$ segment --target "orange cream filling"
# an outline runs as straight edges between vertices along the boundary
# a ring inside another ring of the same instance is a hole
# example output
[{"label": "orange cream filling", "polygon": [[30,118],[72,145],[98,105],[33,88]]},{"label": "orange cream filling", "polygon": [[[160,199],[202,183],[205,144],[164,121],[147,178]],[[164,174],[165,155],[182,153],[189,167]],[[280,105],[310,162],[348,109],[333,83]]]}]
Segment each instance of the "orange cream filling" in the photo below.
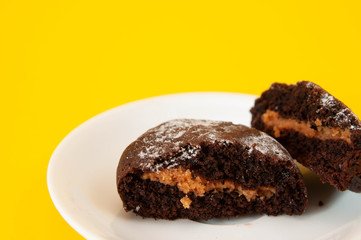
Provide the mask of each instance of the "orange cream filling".
[{"label": "orange cream filling", "polygon": [[192,201],[187,195],[180,200],[184,208],[188,209],[188,207],[189,209],[192,202]]},{"label": "orange cream filling", "polygon": [[318,129],[313,129],[310,122],[300,122],[296,120],[292,119],[283,118],[276,112],[271,110],[267,110],[262,116],[262,120],[266,126],[273,128],[274,136],[276,137],[280,137],[281,131],[286,130],[293,130],[302,134],[310,138],[316,138],[322,140],[343,140],[348,143],[352,143],[350,138],[351,134],[349,130],[347,129],[344,130],[339,128],[327,127],[322,126],[322,123],[320,119],[317,119],[314,123]]},{"label": "orange cream filling", "polygon": [[[258,196],[260,199],[269,198],[276,192],[275,188],[271,187],[265,187],[261,186],[256,189],[252,190],[248,189],[244,189],[238,184],[232,181],[228,180],[207,180],[203,177],[199,176],[193,176],[190,170],[180,167],[176,168],[166,169],[158,172],[151,172],[142,174],[142,179],[149,179],[152,181],[157,181],[164,184],[178,187],[178,189],[186,194],[193,193],[197,196],[204,196],[205,193],[210,191],[221,192],[225,190],[228,192],[238,192],[239,196],[244,195],[248,202],[257,198]],[[189,208],[192,201],[187,195],[180,200],[184,208]]]}]

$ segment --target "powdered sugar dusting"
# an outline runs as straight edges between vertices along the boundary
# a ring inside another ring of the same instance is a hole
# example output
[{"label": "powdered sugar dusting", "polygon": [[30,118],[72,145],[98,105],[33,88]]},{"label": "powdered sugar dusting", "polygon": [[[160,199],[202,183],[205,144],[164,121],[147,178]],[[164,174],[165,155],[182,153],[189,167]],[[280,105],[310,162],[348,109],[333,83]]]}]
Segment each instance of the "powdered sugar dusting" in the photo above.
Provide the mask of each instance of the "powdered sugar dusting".
[{"label": "powdered sugar dusting", "polygon": [[[161,149],[159,150],[155,150],[155,146],[153,145],[152,145],[145,147],[144,150],[140,151],[141,152],[137,155],[141,158],[151,158],[158,157],[161,153],[162,150]],[[144,141],[145,143],[149,141]]]},{"label": "powdered sugar dusting", "polygon": [[343,109],[342,111],[337,113],[334,118],[338,121],[342,123],[350,124],[350,127],[348,127],[352,130],[359,129],[361,129],[361,126],[356,126],[352,124],[351,123],[351,117],[354,118],[358,119],[356,115],[352,112],[350,111],[346,111],[349,109]]},{"label": "powdered sugar dusting", "polygon": [[[334,115],[331,119],[341,124],[347,125],[349,126],[348,128],[352,130],[357,129],[361,129],[361,126],[352,124],[352,119],[356,119],[358,123],[359,122],[358,118],[349,108],[345,108],[339,112]],[[327,93],[323,93],[323,94],[320,99],[321,109],[331,109],[336,106],[337,102],[337,101],[334,97]],[[320,112],[320,109],[318,109],[317,112]]]},{"label": "powdered sugar dusting", "polygon": [[153,172],[159,172],[159,170],[164,168],[166,165],[168,169],[178,166],[180,161],[184,161],[195,157],[199,154],[201,147],[199,146],[186,146],[188,147],[184,147],[179,150],[177,155],[169,159],[159,163],[154,164],[148,163],[150,162],[145,163],[141,163],[140,166],[144,169],[149,169]]},{"label": "powdered sugar dusting", "polygon": [[[308,81],[307,81],[305,86],[307,87],[305,88],[314,89],[320,89],[322,88],[318,85],[312,82]],[[303,81],[300,81],[296,84],[302,84]]]},{"label": "powdered sugar dusting", "polygon": [[306,85],[306,87],[311,89],[315,87],[316,85],[315,84],[311,82],[307,82]]},{"label": "powdered sugar dusting", "polygon": [[[206,120],[188,119],[176,119],[164,123],[159,126],[148,131],[149,136],[141,138],[141,140],[145,147],[137,154],[141,159],[148,158],[155,158],[159,157],[164,153],[163,148],[156,148],[153,144],[154,142],[170,146],[175,150],[180,147],[180,145],[182,142],[182,138],[185,133],[191,134],[209,140],[213,142],[217,139],[219,134],[217,132],[216,127],[219,126],[219,121]],[[231,132],[233,129],[224,128],[223,131],[227,132]],[[207,131],[204,130],[207,128]]]},{"label": "powdered sugar dusting", "polygon": [[178,157],[177,158],[177,159],[184,160],[190,159],[196,156],[200,152],[198,151],[202,148],[199,146],[189,146],[189,148],[188,149],[182,148],[181,151],[182,154]]},{"label": "powdered sugar dusting", "polygon": [[142,170],[146,169],[155,172],[165,168],[171,168],[175,167],[181,162],[196,158],[201,151],[201,143],[210,143],[223,145],[238,143],[249,149],[248,153],[252,155],[252,152],[257,151],[265,155],[275,156],[280,159],[290,159],[288,152],[275,140],[266,134],[242,125],[235,125],[229,122],[225,122],[206,120],[182,119],[179,119],[166,122],[150,130],[141,136],[137,141],[139,145],[138,152],[138,158],[147,160],[140,163]]},{"label": "powdered sugar dusting", "polygon": [[246,138],[240,140],[250,148],[248,153],[252,153],[255,149],[256,150],[260,152],[265,155],[276,155],[280,158],[285,159],[287,159],[291,157],[288,155],[286,150],[274,139],[268,135],[262,132],[261,132],[257,135],[252,135]]},{"label": "powdered sugar dusting", "polygon": [[320,101],[322,106],[325,107],[330,108],[335,106],[336,105],[335,98],[327,93],[324,93],[321,98]]}]

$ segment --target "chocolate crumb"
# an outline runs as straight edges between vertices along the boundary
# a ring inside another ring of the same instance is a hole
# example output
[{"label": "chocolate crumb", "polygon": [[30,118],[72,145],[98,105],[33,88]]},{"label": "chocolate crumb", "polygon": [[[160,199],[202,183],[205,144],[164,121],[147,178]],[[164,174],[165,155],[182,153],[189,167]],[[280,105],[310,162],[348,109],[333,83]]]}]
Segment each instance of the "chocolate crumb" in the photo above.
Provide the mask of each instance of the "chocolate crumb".
[{"label": "chocolate crumb", "polygon": [[318,203],[318,207],[319,205],[320,207],[324,205],[323,201],[320,200]]}]

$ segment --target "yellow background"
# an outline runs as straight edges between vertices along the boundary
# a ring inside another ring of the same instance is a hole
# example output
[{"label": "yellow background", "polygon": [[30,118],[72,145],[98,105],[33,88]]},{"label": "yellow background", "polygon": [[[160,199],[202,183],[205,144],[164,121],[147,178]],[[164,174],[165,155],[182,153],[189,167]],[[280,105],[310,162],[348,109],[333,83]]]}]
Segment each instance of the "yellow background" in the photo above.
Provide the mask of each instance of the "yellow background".
[{"label": "yellow background", "polygon": [[108,109],[130,101],[163,94],[193,91],[226,91],[259,94],[275,81],[290,83],[305,79],[314,81],[343,101],[360,116],[361,108],[359,101],[361,82],[360,62],[361,52],[361,36],[360,1],[196,1],[80,1],[76,0],[54,1],[1,1],[0,2],[0,53],[1,151],[1,239],[82,239],[60,216],[51,202],[46,185],[46,172],[49,159],[57,144],[74,128],[91,117]]}]

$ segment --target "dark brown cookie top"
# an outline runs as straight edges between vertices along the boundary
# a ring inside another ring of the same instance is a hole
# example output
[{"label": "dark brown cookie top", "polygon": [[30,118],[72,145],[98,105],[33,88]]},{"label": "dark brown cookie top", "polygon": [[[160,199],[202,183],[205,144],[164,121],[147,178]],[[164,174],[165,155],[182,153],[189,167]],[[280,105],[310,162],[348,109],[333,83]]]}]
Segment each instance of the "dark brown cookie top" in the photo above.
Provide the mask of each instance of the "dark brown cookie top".
[{"label": "dark brown cookie top", "polygon": [[[278,142],[268,135],[255,129],[247,127],[243,125],[237,125],[230,122],[226,122],[207,120],[185,119],[175,119],[161,124],[149,130],[128,146],[123,153],[118,166],[117,175],[117,181],[124,176],[130,171],[139,170],[152,172],[160,170],[166,164],[169,168],[178,165],[177,162],[187,160],[196,156],[200,151],[202,143],[239,144],[244,145],[250,155],[254,151],[261,154],[268,155],[278,161],[287,161],[292,159],[288,152]],[[168,159],[167,162],[156,163],[161,158]]]},{"label": "dark brown cookie top", "polygon": [[268,109],[277,111],[281,116],[296,119],[302,121],[308,121],[312,123],[318,119],[322,121],[322,126],[333,127],[352,130],[361,130],[361,125],[358,118],[346,105],[316,84],[308,81],[301,81],[296,84],[286,85],[288,84],[275,83],[256,100],[255,107],[251,109],[252,114],[263,113]]}]

